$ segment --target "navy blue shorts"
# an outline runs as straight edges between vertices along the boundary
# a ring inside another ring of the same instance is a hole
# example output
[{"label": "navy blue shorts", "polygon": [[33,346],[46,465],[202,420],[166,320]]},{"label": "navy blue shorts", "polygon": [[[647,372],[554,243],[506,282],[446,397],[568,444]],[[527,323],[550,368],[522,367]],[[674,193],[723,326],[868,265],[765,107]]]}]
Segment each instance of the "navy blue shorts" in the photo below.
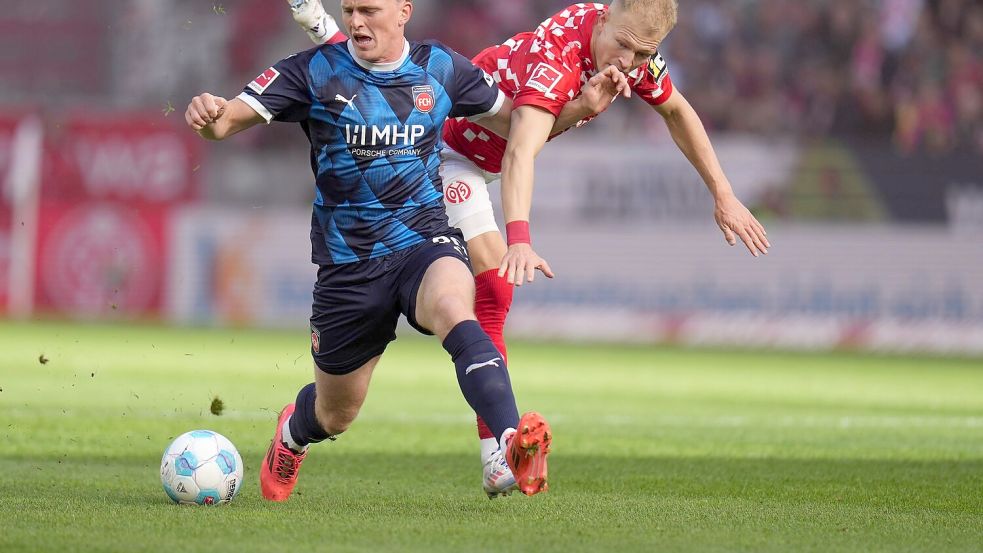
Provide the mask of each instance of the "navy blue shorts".
[{"label": "navy blue shorts", "polygon": [[461,260],[470,268],[463,237],[457,229],[452,229],[444,236],[434,237],[412,247],[378,258],[354,263],[320,266],[314,290],[311,323],[312,356],[318,368],[327,373],[337,375],[350,373],[384,352],[388,343],[396,339],[395,330],[400,313],[405,315],[412,326],[424,334],[433,334],[429,330],[421,327],[415,319],[416,297],[427,268],[440,257],[453,257]]}]

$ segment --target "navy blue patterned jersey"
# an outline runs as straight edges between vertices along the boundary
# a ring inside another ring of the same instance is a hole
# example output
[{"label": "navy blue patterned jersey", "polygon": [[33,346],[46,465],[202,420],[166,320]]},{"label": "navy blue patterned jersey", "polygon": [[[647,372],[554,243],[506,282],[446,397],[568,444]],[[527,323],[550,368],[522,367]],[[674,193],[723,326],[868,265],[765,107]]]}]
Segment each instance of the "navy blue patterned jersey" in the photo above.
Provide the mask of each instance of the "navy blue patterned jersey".
[{"label": "navy blue patterned jersey", "polygon": [[373,64],[354,57],[347,42],[321,46],[283,59],[247,85],[239,97],[266,119],[300,123],[311,142],[311,163],[315,176],[315,196],[312,223],[312,262],[322,265],[349,263],[378,257],[406,248],[449,231],[442,200],[442,184],[438,173],[443,121],[448,117],[479,117],[496,113],[505,100],[493,79],[465,58],[438,42],[407,42],[400,60],[386,64]]}]

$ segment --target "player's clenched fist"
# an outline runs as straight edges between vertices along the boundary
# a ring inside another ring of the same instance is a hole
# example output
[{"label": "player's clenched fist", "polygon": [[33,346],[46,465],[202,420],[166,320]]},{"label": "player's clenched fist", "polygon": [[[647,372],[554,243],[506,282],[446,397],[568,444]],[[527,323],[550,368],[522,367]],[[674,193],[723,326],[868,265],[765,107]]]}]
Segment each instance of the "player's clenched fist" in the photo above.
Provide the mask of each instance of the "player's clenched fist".
[{"label": "player's clenched fist", "polygon": [[194,97],[189,104],[185,114],[186,121],[189,126],[196,131],[199,131],[219,118],[223,114],[228,101],[224,98],[207,93],[203,93]]}]

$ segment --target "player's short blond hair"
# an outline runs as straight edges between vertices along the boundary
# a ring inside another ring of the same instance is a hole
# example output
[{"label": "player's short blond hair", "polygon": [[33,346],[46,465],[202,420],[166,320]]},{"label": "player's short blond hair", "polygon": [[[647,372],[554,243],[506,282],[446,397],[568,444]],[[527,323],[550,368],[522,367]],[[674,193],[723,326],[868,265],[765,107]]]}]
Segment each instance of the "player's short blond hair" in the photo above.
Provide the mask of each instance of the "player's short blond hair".
[{"label": "player's short blond hair", "polygon": [[677,22],[678,0],[613,0],[611,4],[611,10],[621,10],[628,14],[631,20],[660,33],[666,34],[674,28]]}]

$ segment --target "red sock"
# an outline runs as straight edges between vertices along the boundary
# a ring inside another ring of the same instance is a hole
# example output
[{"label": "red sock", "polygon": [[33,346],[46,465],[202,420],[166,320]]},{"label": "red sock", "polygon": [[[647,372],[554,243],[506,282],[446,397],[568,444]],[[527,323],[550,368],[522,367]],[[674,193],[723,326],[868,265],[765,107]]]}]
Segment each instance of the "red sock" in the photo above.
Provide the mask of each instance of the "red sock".
[{"label": "red sock", "polygon": [[504,277],[498,277],[496,269],[492,269],[475,276],[476,289],[475,310],[479,324],[502,354],[507,365],[507,352],[503,334],[505,321],[513,299],[514,287],[508,283]]},{"label": "red sock", "polygon": [[[514,290],[513,286],[508,283],[504,277],[498,277],[496,269],[492,269],[475,276],[476,290],[475,311],[480,326],[489,336],[507,364],[507,352],[503,334],[505,321],[512,302]],[[477,417],[477,422],[479,439],[496,438],[481,418]]]}]

